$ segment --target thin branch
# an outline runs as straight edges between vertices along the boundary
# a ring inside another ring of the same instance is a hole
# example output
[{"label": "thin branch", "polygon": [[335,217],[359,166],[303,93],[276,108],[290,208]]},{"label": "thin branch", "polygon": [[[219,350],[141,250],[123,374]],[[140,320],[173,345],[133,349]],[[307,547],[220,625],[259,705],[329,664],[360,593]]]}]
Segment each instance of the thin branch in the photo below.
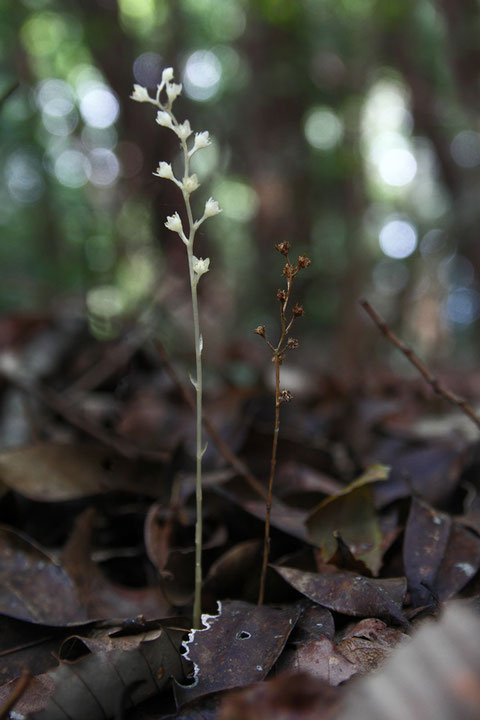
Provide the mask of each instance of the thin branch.
[{"label": "thin branch", "polygon": [[374,309],[367,300],[363,299],[359,303],[372,319],[383,334],[390,342],[402,352],[409,361],[420,373],[427,383],[431,386],[435,393],[441,396],[450,403],[456,406],[475,423],[478,429],[480,429],[480,417],[473,409],[466,399],[457,395],[441,384],[439,380],[433,375],[429,371],[423,362],[410,347],[397,337],[388,325],[383,319]]},{"label": "thin branch", "polygon": [[6,720],[8,717],[11,711],[24,694],[28,687],[32,679],[32,673],[28,670],[24,670],[10,695],[0,708],[0,720]]}]

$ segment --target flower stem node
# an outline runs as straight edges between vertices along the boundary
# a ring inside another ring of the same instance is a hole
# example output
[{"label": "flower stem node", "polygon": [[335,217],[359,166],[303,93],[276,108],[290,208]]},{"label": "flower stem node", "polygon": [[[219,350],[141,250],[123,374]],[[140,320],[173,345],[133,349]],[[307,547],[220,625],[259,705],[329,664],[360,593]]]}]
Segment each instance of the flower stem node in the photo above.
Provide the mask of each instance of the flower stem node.
[{"label": "flower stem node", "polygon": [[130,96],[131,99],[138,102],[153,102],[149,95],[148,90],[144,87],[138,84],[134,84],[134,88],[133,92]]},{"label": "flower stem node", "polygon": [[203,258],[197,258],[193,255],[192,264],[193,272],[199,277],[209,271],[210,258],[201,259]]},{"label": "flower stem node", "polygon": [[193,173],[192,175],[184,178],[182,184],[182,188],[185,193],[190,194],[199,188],[200,186],[197,175]]},{"label": "flower stem node", "polygon": [[293,397],[292,393],[288,390],[284,389],[280,391],[278,398],[279,403],[289,402],[291,401]]},{"label": "flower stem node", "polygon": [[185,120],[183,123],[174,128],[174,130],[181,141],[186,141],[192,132],[189,120]]},{"label": "flower stem node", "polygon": [[265,326],[264,325],[260,325],[256,328],[255,328],[253,332],[258,335],[265,338],[266,336]]}]

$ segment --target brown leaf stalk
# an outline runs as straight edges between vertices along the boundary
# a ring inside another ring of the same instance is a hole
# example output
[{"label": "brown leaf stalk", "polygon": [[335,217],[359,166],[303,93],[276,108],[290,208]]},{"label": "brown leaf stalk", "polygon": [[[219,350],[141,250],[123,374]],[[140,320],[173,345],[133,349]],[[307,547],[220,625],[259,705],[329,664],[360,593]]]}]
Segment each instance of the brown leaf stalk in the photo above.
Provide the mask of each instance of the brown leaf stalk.
[{"label": "brown leaf stalk", "polygon": [[298,257],[297,263],[293,265],[289,259],[290,244],[286,241],[276,245],[275,249],[285,257],[286,263],[283,270],[283,274],[286,280],[286,289],[279,289],[276,294],[280,304],[280,320],[281,328],[280,337],[275,347],[267,338],[265,328],[262,324],[253,331],[264,339],[272,354],[272,360],[275,365],[275,415],[269,478],[266,503],[266,511],[263,556],[258,600],[258,604],[262,605],[264,601],[266,577],[270,547],[270,533],[272,498],[277,456],[280,421],[280,405],[292,399],[292,394],[286,389],[280,390],[280,367],[284,360],[286,351],[298,348],[298,341],[288,336],[294,320],[304,314],[303,307],[296,304],[292,311],[290,319],[287,318],[287,312],[293,281],[300,270],[309,266],[312,262],[305,255]]},{"label": "brown leaf stalk", "polygon": [[385,321],[376,311],[366,299],[361,299],[360,304],[372,319],[385,337],[396,347],[402,352],[409,361],[420,373],[436,394],[440,395],[451,404],[456,406],[475,423],[478,429],[480,429],[480,417],[473,409],[466,399],[457,395],[447,388],[431,373],[423,362],[408,345],[398,338]]}]

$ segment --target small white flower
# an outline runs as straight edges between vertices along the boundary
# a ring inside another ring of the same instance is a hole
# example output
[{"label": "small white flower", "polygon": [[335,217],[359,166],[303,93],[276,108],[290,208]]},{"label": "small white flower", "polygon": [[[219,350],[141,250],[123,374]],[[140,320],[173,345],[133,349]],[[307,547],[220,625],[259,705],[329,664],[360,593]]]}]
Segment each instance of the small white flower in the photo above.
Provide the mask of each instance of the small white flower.
[{"label": "small white flower", "polygon": [[207,201],[205,205],[204,216],[206,218],[214,216],[223,211],[219,206],[218,202],[211,197]]},{"label": "small white flower", "polygon": [[182,85],[174,83],[168,83],[166,86],[166,91],[170,105],[171,105],[176,98],[181,94],[182,90]]},{"label": "small white flower", "polygon": [[196,275],[200,276],[206,273],[209,269],[210,259],[208,258],[203,259],[201,258],[197,258],[193,255],[193,265],[192,263],[193,270]]},{"label": "small white flower", "polygon": [[183,228],[181,219],[177,211],[171,216],[167,216],[167,220],[164,225],[170,230],[179,234],[183,235]]},{"label": "small white flower", "polygon": [[172,167],[170,163],[164,162],[160,162],[156,172],[153,174],[159,177],[172,180],[175,180],[173,173]]},{"label": "small white flower", "polygon": [[179,125],[175,130],[176,133],[180,139],[181,140],[185,140],[191,135],[192,131],[190,126],[190,122],[187,120],[185,120],[184,123]]},{"label": "small white flower", "polygon": [[172,80],[174,76],[174,71],[172,67],[168,67],[163,70],[162,75],[162,85]]},{"label": "small white flower", "polygon": [[150,102],[151,100],[147,89],[139,84],[134,84],[133,88],[133,92],[130,96],[131,99],[140,102]]},{"label": "small white flower", "polygon": [[169,128],[173,129],[172,120],[171,116],[168,112],[164,111],[159,111],[157,114],[156,122],[160,125]]},{"label": "small white flower", "polygon": [[195,139],[194,144],[192,148],[189,153],[190,156],[194,154],[198,150],[210,146],[211,142],[208,131],[206,131],[199,133],[195,133]]},{"label": "small white flower", "polygon": [[192,175],[184,178],[182,184],[182,188],[185,192],[189,194],[195,191],[200,185],[198,178],[196,174],[192,174]]}]

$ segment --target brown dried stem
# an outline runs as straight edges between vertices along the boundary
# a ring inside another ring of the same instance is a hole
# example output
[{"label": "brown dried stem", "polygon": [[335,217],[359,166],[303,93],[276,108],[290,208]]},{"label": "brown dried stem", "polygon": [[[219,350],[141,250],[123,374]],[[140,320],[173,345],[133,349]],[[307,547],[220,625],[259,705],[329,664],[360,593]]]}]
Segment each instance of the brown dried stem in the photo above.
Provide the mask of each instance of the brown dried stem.
[{"label": "brown dried stem", "polygon": [[289,331],[295,319],[303,314],[303,308],[297,304],[294,308],[290,320],[287,319],[287,310],[293,281],[300,269],[310,266],[310,261],[305,255],[299,257],[296,265],[291,264],[288,255],[290,245],[286,241],[275,246],[278,251],[287,259],[283,270],[283,274],[286,280],[286,289],[277,291],[277,298],[280,303],[280,315],[281,331],[279,340],[276,347],[267,339],[264,326],[257,327],[254,332],[264,339],[272,353],[272,360],[275,365],[275,416],[269,479],[267,494],[263,556],[258,601],[259,605],[263,604],[265,593],[266,576],[270,549],[270,533],[272,498],[277,456],[278,442],[280,423],[280,404],[293,398],[289,390],[280,390],[280,367],[285,357],[286,350],[298,348],[298,340],[288,337]]},{"label": "brown dried stem", "polygon": [[32,673],[28,670],[24,670],[10,695],[2,705],[0,708],[0,720],[5,720],[8,718],[11,711],[25,693],[32,679]]},{"label": "brown dried stem", "polygon": [[457,395],[441,384],[439,380],[433,375],[429,371],[423,362],[408,345],[398,338],[388,325],[370,304],[367,300],[363,299],[359,303],[372,319],[385,337],[396,347],[402,352],[409,361],[420,373],[427,383],[431,386],[435,393],[441,396],[450,403],[456,406],[475,423],[478,429],[480,429],[480,418],[467,401],[467,400]]}]

